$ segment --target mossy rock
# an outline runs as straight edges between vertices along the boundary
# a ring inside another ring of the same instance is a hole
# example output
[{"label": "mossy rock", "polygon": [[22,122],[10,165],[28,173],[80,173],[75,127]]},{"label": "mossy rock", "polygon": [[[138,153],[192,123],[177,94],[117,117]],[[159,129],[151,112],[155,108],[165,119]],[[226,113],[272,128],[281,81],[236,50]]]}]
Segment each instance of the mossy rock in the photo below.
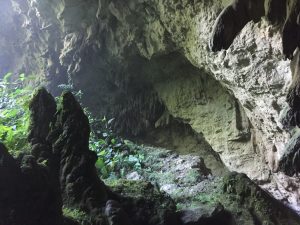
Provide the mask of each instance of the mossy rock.
[{"label": "mossy rock", "polygon": [[150,183],[145,181],[133,181],[121,179],[120,180],[108,181],[106,183],[112,190],[113,192],[118,193],[124,197],[120,201],[123,208],[129,216],[133,220],[133,224],[153,225],[162,224],[176,224],[177,219],[175,215],[176,207],[175,203],[169,196],[164,193],[160,192],[159,189]]},{"label": "mossy rock", "polygon": [[252,181],[244,174],[233,172],[224,177],[223,182],[223,194],[224,200],[229,208],[236,216],[236,218],[244,219],[248,217],[249,220],[248,214],[252,218],[253,224],[272,225],[287,225],[285,224],[293,225],[300,224],[299,216],[295,212],[284,205],[280,202],[275,199],[268,193],[262,189],[256,184]]},{"label": "mossy rock", "polygon": [[64,205],[63,210],[63,215],[65,218],[65,225],[88,225],[92,224],[92,220],[90,216],[84,212],[78,209],[66,207]]}]

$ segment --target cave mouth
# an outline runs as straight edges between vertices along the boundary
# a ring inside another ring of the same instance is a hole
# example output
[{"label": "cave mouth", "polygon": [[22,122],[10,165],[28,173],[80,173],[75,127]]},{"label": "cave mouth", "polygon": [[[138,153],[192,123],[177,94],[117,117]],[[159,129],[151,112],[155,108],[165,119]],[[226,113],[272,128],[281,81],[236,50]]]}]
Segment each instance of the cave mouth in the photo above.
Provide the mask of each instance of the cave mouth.
[{"label": "cave mouth", "polygon": [[[0,69],[0,136],[5,145],[0,144],[0,179],[10,181],[0,183],[0,220],[0,225],[15,224],[41,224],[117,224],[116,218],[126,224],[219,224],[222,220],[229,224],[263,224],[267,222],[286,221],[290,224],[298,224],[298,216],[281,203],[294,207],[298,205],[298,179],[292,176],[297,173],[299,160],[297,136],[289,143],[287,153],[283,154],[283,144],[289,136],[277,126],[276,117],[282,107],[282,92],[276,96],[280,101],[273,101],[271,110],[266,113],[257,111],[259,104],[264,105],[265,91],[259,91],[260,79],[253,81],[244,75],[256,56],[250,59],[229,57],[236,50],[228,49],[229,54],[223,52],[216,57],[209,52],[204,40],[196,31],[200,29],[209,30],[188,17],[196,18],[210,24],[215,18],[201,16],[215,14],[224,2],[163,3],[150,5],[142,1],[73,1],[23,1],[11,0],[3,3],[0,11],[7,19],[0,28]],[[284,120],[288,127],[298,125],[297,91],[290,91],[288,97],[290,107]],[[44,86],[60,100],[56,102],[48,91],[40,89],[29,99],[34,87]],[[282,85],[276,78],[269,94],[273,96]],[[241,77],[231,76],[234,71],[229,68],[237,65],[241,67]],[[268,71],[272,70],[273,61],[266,56]],[[51,207],[43,212],[43,203],[51,201]],[[14,185],[18,182],[24,186],[24,191]],[[53,216],[53,221],[45,219],[48,213]],[[278,168],[291,177],[277,173]],[[284,160],[279,163],[278,155],[283,155]],[[247,29],[257,29],[253,23]],[[272,121],[266,127],[262,124],[266,121]],[[249,47],[252,52],[256,43]],[[285,64],[280,64],[282,72]],[[25,207],[28,200],[31,206]],[[36,195],[29,199],[36,190]]]}]

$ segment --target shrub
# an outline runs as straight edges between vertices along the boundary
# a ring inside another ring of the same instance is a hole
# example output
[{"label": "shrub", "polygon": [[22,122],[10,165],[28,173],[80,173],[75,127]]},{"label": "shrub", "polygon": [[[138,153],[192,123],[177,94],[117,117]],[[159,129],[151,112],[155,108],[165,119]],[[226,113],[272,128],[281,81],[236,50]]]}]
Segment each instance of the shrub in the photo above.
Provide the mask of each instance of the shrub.
[{"label": "shrub", "polygon": [[29,118],[30,116],[28,107],[32,90],[27,84],[32,77],[27,77],[23,74],[19,75],[16,79],[12,79],[12,73],[7,73],[2,80],[0,78],[0,141],[4,143],[8,148],[13,155],[17,155],[20,151],[24,151],[27,145],[27,132],[29,124]]},{"label": "shrub", "polygon": [[105,117],[101,120],[93,118],[90,113],[87,113],[91,124],[92,130],[90,141],[90,149],[96,152],[98,156],[98,159],[96,163],[96,166],[102,178],[121,178],[125,176],[128,172],[133,170],[138,171],[142,168],[142,161],[144,160],[144,156],[139,149],[139,147],[130,141],[126,140],[115,135],[111,128],[111,126],[113,119],[107,120]]}]

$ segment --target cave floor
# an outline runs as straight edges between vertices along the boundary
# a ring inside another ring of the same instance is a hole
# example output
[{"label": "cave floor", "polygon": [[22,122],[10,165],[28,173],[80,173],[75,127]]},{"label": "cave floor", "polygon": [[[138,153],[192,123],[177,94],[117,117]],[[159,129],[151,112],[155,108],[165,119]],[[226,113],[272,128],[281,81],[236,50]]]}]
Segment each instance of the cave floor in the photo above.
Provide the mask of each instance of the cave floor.
[{"label": "cave floor", "polygon": [[[228,180],[224,182],[224,176],[230,172],[224,171],[224,175],[213,175],[210,169],[206,167],[202,158],[193,154],[188,154],[182,155],[167,149],[155,147],[143,146],[141,149],[145,157],[143,164],[142,169],[137,171],[131,171],[125,175],[126,180],[137,181],[144,181],[151,182],[156,188],[170,196],[175,201],[178,212],[188,212],[188,219],[212,215],[220,206],[229,211],[234,216],[234,221],[238,224],[243,224],[256,225],[256,215],[253,214],[253,208],[264,208],[264,204],[270,200],[265,201],[264,197],[255,198],[256,196],[245,197],[235,193],[229,193],[226,191]],[[104,182],[109,186],[115,182],[108,179]],[[249,181],[241,179],[242,186]],[[274,188],[274,184],[268,184],[268,189]],[[254,189],[259,188],[249,180]],[[277,203],[271,203],[275,205]],[[259,219],[263,221],[265,219]]]},{"label": "cave floor", "polygon": [[[137,171],[132,171],[125,175],[127,180],[144,180],[149,181],[156,186],[159,190],[168,194],[176,203],[178,210],[185,209],[192,209],[212,205],[217,202],[217,196],[221,189],[221,177],[212,175],[211,170],[206,167],[202,158],[196,155],[189,154],[181,155],[173,151],[162,148],[146,146],[142,147],[142,153],[145,157],[143,164],[142,169]],[[112,182],[110,179],[105,180],[108,185]]]},{"label": "cave floor", "polygon": [[[160,190],[167,193],[176,203],[178,209],[195,208],[208,204],[213,204],[216,199],[215,195],[220,191],[220,177],[212,175],[211,171],[206,167],[202,158],[196,155],[180,155],[170,150],[160,148],[146,147],[143,149],[145,156],[144,169],[140,173],[139,177],[150,181],[158,186]],[[136,178],[137,172],[126,175],[129,179]]]}]

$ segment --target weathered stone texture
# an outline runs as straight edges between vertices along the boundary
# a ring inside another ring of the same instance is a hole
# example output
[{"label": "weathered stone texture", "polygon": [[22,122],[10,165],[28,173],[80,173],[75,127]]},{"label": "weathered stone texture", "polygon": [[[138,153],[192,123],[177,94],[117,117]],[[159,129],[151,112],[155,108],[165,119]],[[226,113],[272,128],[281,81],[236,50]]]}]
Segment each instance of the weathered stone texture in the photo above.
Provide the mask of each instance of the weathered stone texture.
[{"label": "weathered stone texture", "polygon": [[[147,133],[148,128],[154,128],[166,113],[187,124],[198,134],[202,134],[215,151],[218,152],[225,165],[232,170],[247,173],[252,179],[267,180],[278,167],[278,160],[283,154],[285,144],[290,137],[289,133],[283,130],[279,121],[279,115],[285,104],[285,97],[292,79],[288,61],[284,61],[281,50],[281,41],[280,28],[272,26],[264,17],[258,22],[263,10],[258,1],[250,7],[258,6],[258,15],[252,15],[228,49],[215,53],[210,51],[209,44],[215,21],[222,9],[230,5],[231,1],[223,0],[214,1],[136,0],[114,0],[84,1],[50,0],[40,1],[26,0],[20,5],[19,16],[29,24],[24,29],[25,34],[34,34],[26,45],[29,52],[34,54],[24,57],[34,65],[41,74],[46,74],[45,79],[51,82],[52,92],[57,92],[56,86],[69,80],[72,87],[84,90],[83,102],[99,115],[104,115],[116,119],[116,130],[135,136]],[[281,17],[274,17],[276,6],[282,1],[270,0],[270,10],[264,10],[272,24],[281,23]],[[31,10],[26,11],[26,4],[32,6]],[[285,55],[290,56],[289,49]],[[28,60],[34,58],[39,62]]]}]

